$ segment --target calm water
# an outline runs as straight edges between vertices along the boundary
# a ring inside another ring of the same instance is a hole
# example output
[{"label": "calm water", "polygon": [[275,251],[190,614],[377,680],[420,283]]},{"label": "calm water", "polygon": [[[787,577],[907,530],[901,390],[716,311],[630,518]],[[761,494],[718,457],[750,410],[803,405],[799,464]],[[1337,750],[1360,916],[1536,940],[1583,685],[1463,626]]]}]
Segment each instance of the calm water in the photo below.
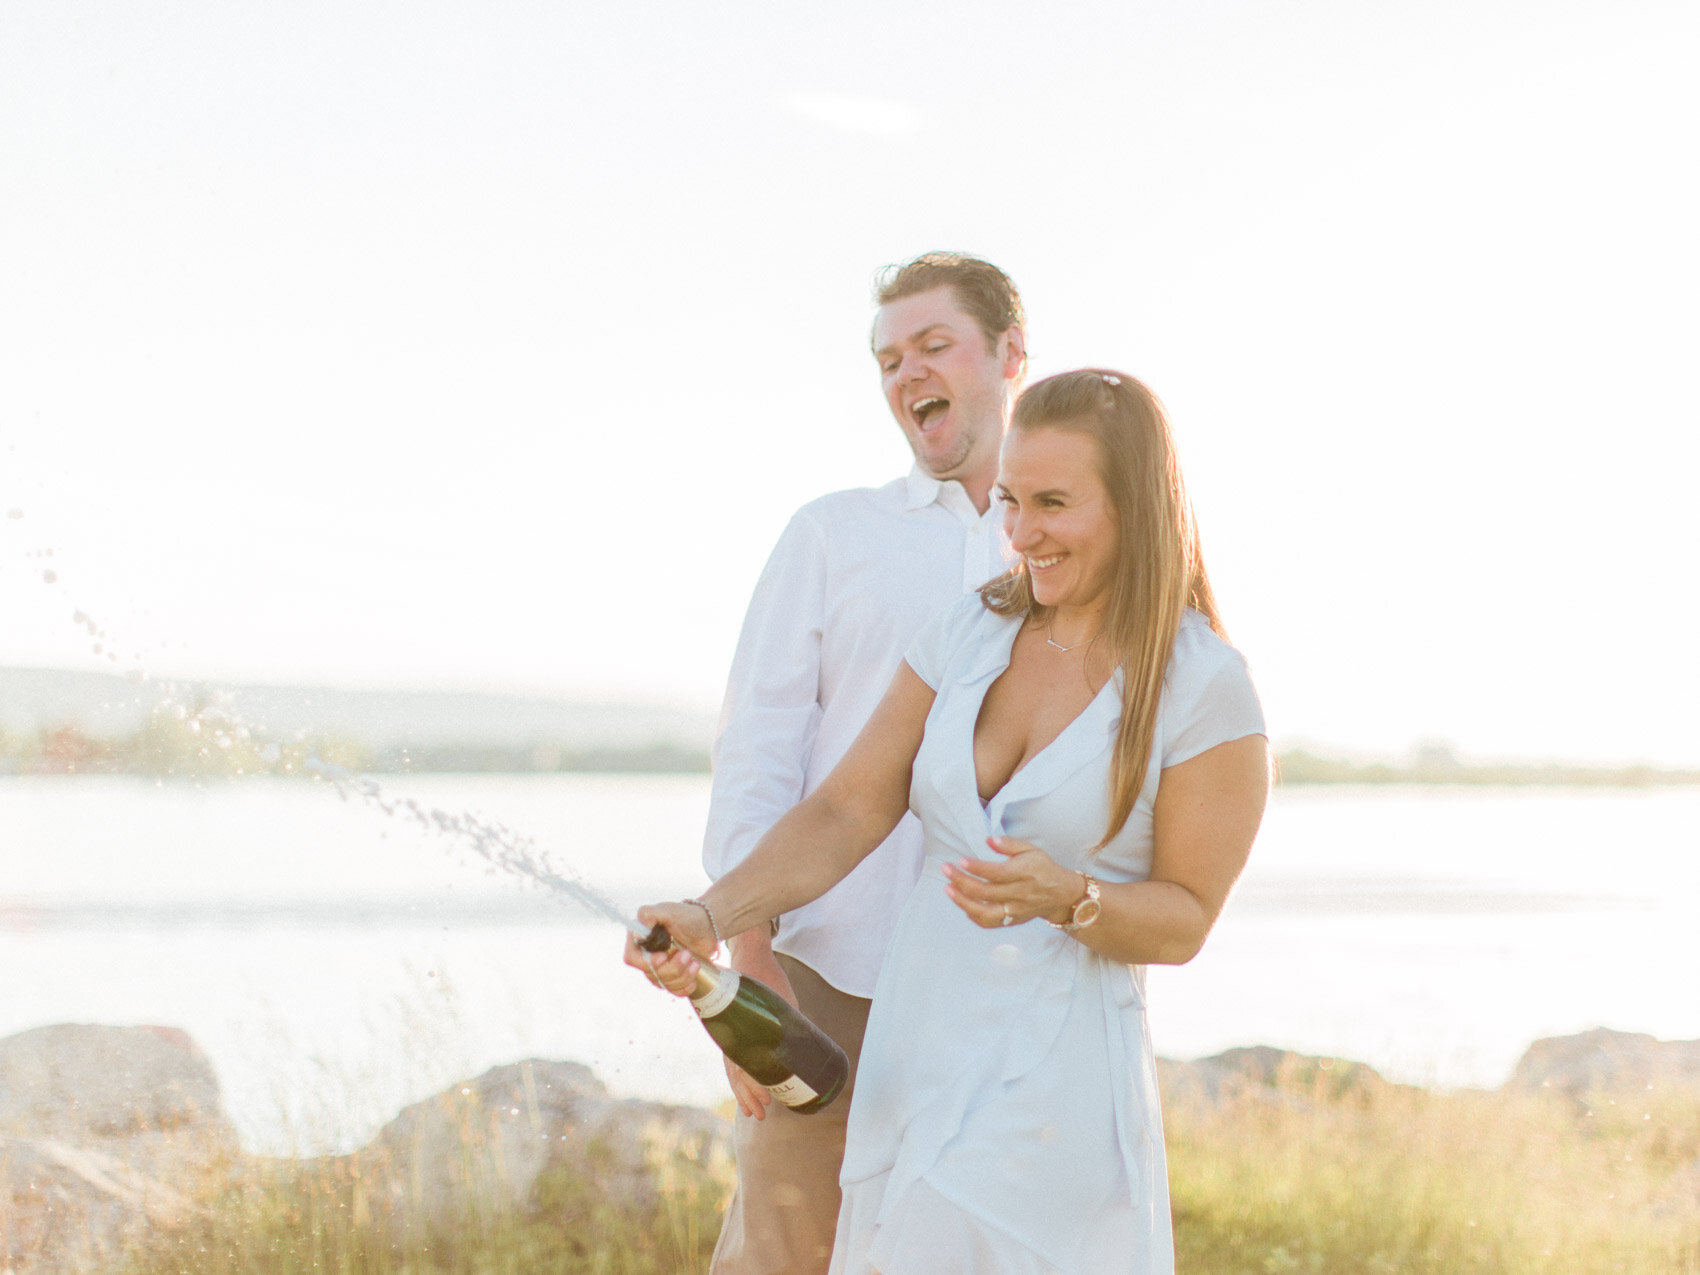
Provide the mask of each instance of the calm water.
[{"label": "calm water", "polygon": [[[685,1004],[654,992],[618,963],[619,929],[457,854],[446,843],[311,784],[259,779],[198,788],[118,777],[0,778],[0,1035],[48,1022],[162,1023],[185,1027],[210,1054],[245,1142],[256,1151],[308,1151],[356,1146],[402,1105],[494,1064],[532,1055],[584,1060],[618,1093],[713,1104],[724,1095],[718,1059]],[[1152,970],[1152,1020],[1159,1051],[1180,1058],[1253,1042],[1367,1060],[1395,1078],[1447,1085],[1498,1085],[1532,1038],[1603,1025],[1683,1038],[1700,1034],[1700,792],[1345,788],[1278,792],[1247,873],[1203,955],[1186,968]],[[473,810],[523,832],[623,905],[695,892],[708,781],[701,777],[425,776],[386,782],[388,791],[451,811]]]}]

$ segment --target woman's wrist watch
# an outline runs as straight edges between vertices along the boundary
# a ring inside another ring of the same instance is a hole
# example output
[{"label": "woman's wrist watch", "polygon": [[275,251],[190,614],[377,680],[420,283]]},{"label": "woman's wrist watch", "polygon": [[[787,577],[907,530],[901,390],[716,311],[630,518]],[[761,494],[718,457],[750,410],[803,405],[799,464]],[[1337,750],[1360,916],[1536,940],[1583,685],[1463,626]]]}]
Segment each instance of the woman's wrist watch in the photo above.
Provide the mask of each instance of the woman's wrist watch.
[{"label": "woman's wrist watch", "polygon": [[1056,928],[1066,933],[1074,933],[1092,924],[1099,918],[1102,909],[1099,883],[1085,873],[1081,873],[1085,883],[1085,894],[1073,907],[1069,920],[1062,923],[1046,922]]}]

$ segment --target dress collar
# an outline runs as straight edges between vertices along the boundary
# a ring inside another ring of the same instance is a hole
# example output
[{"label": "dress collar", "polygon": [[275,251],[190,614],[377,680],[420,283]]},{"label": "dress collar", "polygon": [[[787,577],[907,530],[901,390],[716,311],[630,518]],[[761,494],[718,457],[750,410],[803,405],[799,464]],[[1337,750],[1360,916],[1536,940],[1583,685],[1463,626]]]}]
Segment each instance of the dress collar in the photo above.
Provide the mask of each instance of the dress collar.
[{"label": "dress collar", "polygon": [[1053,791],[1097,756],[1113,746],[1121,719],[1122,674],[1119,668],[1077,717],[1065,726],[1059,735],[1013,774],[987,806],[987,815],[995,821],[1001,821],[1003,814],[1011,804],[1043,796]]},{"label": "dress collar", "polygon": [[[996,828],[1009,804],[1046,795],[1107,747],[1112,746],[1121,719],[1123,672],[1118,667],[1091,702],[1047,746],[1014,773],[984,809]],[[986,617],[1003,630],[979,645],[974,657],[957,680],[963,685],[981,684],[978,692],[965,695],[963,701],[977,718],[987,688],[1009,666],[1013,645],[1023,621],[1022,617]],[[976,784],[971,743],[967,755],[966,783]]]},{"label": "dress collar", "polygon": [[978,644],[972,652],[973,658],[966,663],[957,681],[965,685],[983,681],[988,685],[1006,669],[1011,661],[1014,642],[1023,622],[1022,616],[999,616],[988,614],[981,617],[981,622],[997,628],[996,636]]}]

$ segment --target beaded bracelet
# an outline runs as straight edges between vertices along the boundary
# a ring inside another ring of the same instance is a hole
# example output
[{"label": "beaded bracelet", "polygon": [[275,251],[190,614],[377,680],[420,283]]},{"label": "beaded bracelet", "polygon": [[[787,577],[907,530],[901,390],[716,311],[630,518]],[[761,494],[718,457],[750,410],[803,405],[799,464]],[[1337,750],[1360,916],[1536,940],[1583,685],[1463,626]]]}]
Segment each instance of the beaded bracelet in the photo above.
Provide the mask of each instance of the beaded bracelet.
[{"label": "beaded bracelet", "polygon": [[698,906],[704,911],[709,921],[712,933],[717,947],[722,944],[722,938],[714,915],[708,904],[699,898],[691,898],[683,900],[683,902]]}]

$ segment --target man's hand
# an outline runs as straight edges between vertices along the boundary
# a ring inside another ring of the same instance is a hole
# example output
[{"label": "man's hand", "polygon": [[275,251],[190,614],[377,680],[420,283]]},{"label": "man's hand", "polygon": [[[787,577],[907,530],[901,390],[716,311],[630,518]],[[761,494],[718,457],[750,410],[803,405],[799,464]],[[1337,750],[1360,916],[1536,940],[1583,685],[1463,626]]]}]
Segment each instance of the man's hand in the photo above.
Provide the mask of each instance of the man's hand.
[{"label": "man's hand", "polygon": [[[765,984],[795,1005],[796,997],[787,977],[773,954],[769,927],[763,925],[736,936],[730,942],[730,967]],[[728,1058],[725,1067],[734,1098],[743,1114],[758,1120],[764,1120],[767,1106],[773,1099],[771,1092]]]}]

